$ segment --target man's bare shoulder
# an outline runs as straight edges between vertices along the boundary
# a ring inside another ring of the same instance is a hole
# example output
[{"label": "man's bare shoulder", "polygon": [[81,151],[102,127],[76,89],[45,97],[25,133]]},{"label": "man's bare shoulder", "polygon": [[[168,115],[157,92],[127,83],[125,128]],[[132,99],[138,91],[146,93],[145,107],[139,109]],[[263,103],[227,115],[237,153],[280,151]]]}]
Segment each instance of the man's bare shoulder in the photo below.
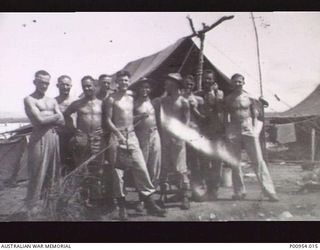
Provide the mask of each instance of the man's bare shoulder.
[{"label": "man's bare shoulder", "polygon": [[188,103],[188,99],[185,97],[181,95],[180,96],[181,103],[182,102]]},{"label": "man's bare shoulder", "polygon": [[39,101],[44,101],[46,103],[55,103],[57,102],[55,98],[53,98],[45,96],[43,98],[39,99],[36,98],[31,95],[29,95],[25,97],[24,100],[25,103],[35,103]]},{"label": "man's bare shoulder", "polygon": [[23,99],[25,103],[28,102],[32,101],[35,99],[30,95],[27,96],[23,98],[25,99]]},{"label": "man's bare shoulder", "polygon": [[94,101],[95,104],[101,105],[103,101],[103,100],[96,98]]},{"label": "man's bare shoulder", "polygon": [[219,89],[217,93],[219,97],[224,97],[224,92],[223,91]]},{"label": "man's bare shoulder", "polygon": [[118,94],[117,92],[111,94],[106,98],[106,102],[112,102],[117,98]]},{"label": "man's bare shoulder", "polygon": [[134,93],[132,90],[128,90],[127,89],[126,94],[133,97],[136,97],[135,91]]},{"label": "man's bare shoulder", "polygon": [[165,103],[169,102],[169,101],[171,98],[171,96],[162,96],[164,97],[159,97],[159,102],[161,103]]},{"label": "man's bare shoulder", "polygon": [[184,107],[188,107],[189,106],[189,102],[188,99],[182,96],[180,96],[180,101],[182,106]]},{"label": "man's bare shoulder", "polygon": [[194,96],[194,97],[197,102],[197,103],[202,104],[204,103],[204,101],[203,97],[195,95]]},{"label": "man's bare shoulder", "polygon": [[161,102],[161,98],[159,97],[155,97],[157,98],[152,99],[151,103],[154,105],[159,105]]},{"label": "man's bare shoulder", "polygon": [[198,91],[200,90],[196,91],[195,90],[194,95],[197,96],[202,97],[202,99],[204,95],[204,91],[202,90]]},{"label": "man's bare shoulder", "polygon": [[47,102],[56,102],[56,99],[48,96],[44,96],[43,100]]},{"label": "man's bare shoulder", "polygon": [[69,107],[75,109],[79,108],[81,105],[82,107],[85,102],[84,98],[80,98],[80,99],[75,100],[72,102],[71,103]]},{"label": "man's bare shoulder", "polygon": [[30,106],[34,106],[35,104],[35,98],[33,98],[33,97],[29,95],[25,97],[23,101],[24,101],[24,104],[26,108]]},{"label": "man's bare shoulder", "polygon": [[256,98],[250,94],[246,92],[243,91],[241,95],[242,96],[243,96],[251,100],[255,100]]}]

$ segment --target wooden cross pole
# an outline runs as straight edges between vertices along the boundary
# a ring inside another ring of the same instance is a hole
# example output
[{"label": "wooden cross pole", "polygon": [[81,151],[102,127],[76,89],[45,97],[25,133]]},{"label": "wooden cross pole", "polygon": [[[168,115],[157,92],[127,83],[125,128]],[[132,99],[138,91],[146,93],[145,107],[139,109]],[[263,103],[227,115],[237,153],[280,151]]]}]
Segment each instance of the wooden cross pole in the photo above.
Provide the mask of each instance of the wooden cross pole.
[{"label": "wooden cross pole", "polygon": [[223,22],[234,18],[234,16],[224,16],[222,17],[214,23],[212,25],[208,26],[204,23],[202,23],[203,27],[203,29],[198,31],[196,31],[194,27],[193,20],[188,16],[187,15],[192,32],[192,33],[189,37],[191,38],[197,36],[200,40],[200,48],[198,64],[197,71],[197,75],[196,79],[197,83],[197,88],[199,91],[202,90],[202,84],[203,64],[204,60],[203,53],[204,47],[205,33],[211,30]]},{"label": "wooden cross pole", "polygon": [[262,75],[261,64],[260,59],[260,55],[259,40],[258,33],[255,21],[255,18],[252,12],[250,12],[250,15],[252,20],[254,31],[256,43],[256,47],[258,63],[259,76],[260,96],[259,100],[261,103],[261,113],[263,125],[261,133],[262,149],[264,158],[265,158],[265,161],[268,161],[268,157],[266,147],[265,125],[265,110],[264,112],[265,107],[268,107],[268,103],[264,100],[263,94]]}]

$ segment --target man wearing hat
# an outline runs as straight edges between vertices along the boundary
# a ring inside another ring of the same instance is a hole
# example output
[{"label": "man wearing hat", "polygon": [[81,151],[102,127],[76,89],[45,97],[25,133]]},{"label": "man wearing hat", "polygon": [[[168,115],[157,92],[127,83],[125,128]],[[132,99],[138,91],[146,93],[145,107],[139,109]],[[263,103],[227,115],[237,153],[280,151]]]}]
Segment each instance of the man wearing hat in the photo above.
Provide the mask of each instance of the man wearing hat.
[{"label": "man wearing hat", "polygon": [[[156,189],[157,185],[158,187],[160,171],[161,163],[161,145],[160,138],[158,130],[155,109],[155,103],[150,100],[149,95],[151,91],[150,83],[153,82],[151,79],[146,78],[142,78],[136,83],[137,89],[137,97],[134,103],[134,114],[136,118],[136,122],[135,132],[138,138],[139,142],[147,167],[151,180]],[[141,210],[143,208],[143,204],[140,202],[139,206],[137,206],[137,210]]]},{"label": "man wearing hat", "polygon": [[190,118],[189,103],[181,94],[181,90],[183,87],[183,79],[179,73],[171,73],[166,76],[165,85],[167,96],[161,98],[160,111],[161,131],[162,153],[162,167],[160,177],[160,184],[163,193],[165,188],[167,185],[170,176],[173,176],[174,181],[180,192],[181,202],[181,209],[190,209],[189,196],[190,182],[188,177],[188,173],[186,161],[186,143],[179,135],[180,131],[180,127],[188,126]]}]

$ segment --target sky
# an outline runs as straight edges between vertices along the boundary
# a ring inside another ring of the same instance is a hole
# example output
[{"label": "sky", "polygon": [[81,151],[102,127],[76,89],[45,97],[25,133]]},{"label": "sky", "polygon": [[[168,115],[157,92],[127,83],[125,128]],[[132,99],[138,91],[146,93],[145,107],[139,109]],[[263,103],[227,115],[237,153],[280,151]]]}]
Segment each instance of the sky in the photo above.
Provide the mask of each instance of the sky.
[{"label": "sky", "polygon": [[[96,12],[82,13],[0,13],[0,87],[0,113],[24,114],[23,98],[34,91],[34,86],[32,82],[36,71],[42,69],[47,70],[52,76],[47,96],[57,96],[56,79],[63,74],[71,75],[73,82],[72,95],[77,97],[81,92],[80,79],[85,75],[91,75],[96,78],[103,73],[112,74],[124,67],[128,62],[154,53],[165,48],[191,32],[186,16],[191,16],[197,29],[203,28],[201,23],[211,24],[221,17],[227,15],[234,15],[234,19],[226,21],[207,33],[204,48],[207,58],[219,69],[229,77],[235,73],[244,74],[246,81],[245,89],[254,97],[260,97],[259,76],[255,38],[252,20],[249,12]],[[269,112],[282,111],[294,106],[314,90],[320,81],[320,12],[254,12],[259,38],[262,73],[263,95],[270,102]],[[275,98],[274,94],[281,98],[281,102]]]}]

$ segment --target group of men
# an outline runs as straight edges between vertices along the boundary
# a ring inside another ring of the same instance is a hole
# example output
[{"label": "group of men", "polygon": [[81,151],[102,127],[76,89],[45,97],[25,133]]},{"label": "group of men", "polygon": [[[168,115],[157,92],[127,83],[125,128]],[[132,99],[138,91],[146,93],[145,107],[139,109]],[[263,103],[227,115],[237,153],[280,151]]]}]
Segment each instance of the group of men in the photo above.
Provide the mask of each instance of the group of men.
[{"label": "group of men", "polygon": [[[118,72],[115,78],[116,90],[111,89],[111,75],[101,75],[97,82],[92,76],[84,76],[81,81],[84,96],[74,101],[68,96],[73,83],[70,76],[63,75],[58,78],[59,95],[55,99],[44,96],[50,82],[50,74],[42,70],[35,73],[35,91],[24,99],[26,113],[33,125],[33,129],[28,146],[28,160],[29,182],[26,200],[27,211],[33,212],[50,207],[51,196],[58,188],[61,176],[69,174],[85,161],[89,172],[100,178],[100,183],[104,183],[105,202],[118,207],[120,220],[128,219],[125,199],[126,173],[130,173],[135,187],[139,194],[139,201],[136,208],[139,212],[146,209],[148,213],[157,216],[165,216],[166,193],[172,184],[176,187],[176,199],[181,205],[181,209],[190,209],[190,199],[197,201],[206,200],[217,200],[223,163],[231,167],[234,192],[233,199],[244,200],[246,193],[240,164],[242,146],[245,147],[263,191],[270,201],[278,201],[270,175],[262,154],[259,139],[255,132],[257,121],[257,113],[251,99],[242,89],[244,78],[241,74],[234,74],[231,79],[233,90],[226,98],[219,88],[214,70],[205,70],[203,76],[203,90],[195,93],[195,79],[191,74],[183,78],[178,72],[166,75],[164,83],[165,95],[151,100],[150,95],[154,81],[147,78],[139,78],[134,92],[127,89],[130,85],[130,73],[125,71]],[[191,131],[214,144],[222,141],[227,145],[227,149],[234,160],[232,164],[224,160],[217,154],[206,153],[179,132]],[[85,204],[89,206],[94,203],[94,195],[90,188],[81,194]],[[206,186],[206,194],[200,196],[197,190],[202,185]],[[156,203],[155,196],[158,189],[160,193],[160,200]]]}]

